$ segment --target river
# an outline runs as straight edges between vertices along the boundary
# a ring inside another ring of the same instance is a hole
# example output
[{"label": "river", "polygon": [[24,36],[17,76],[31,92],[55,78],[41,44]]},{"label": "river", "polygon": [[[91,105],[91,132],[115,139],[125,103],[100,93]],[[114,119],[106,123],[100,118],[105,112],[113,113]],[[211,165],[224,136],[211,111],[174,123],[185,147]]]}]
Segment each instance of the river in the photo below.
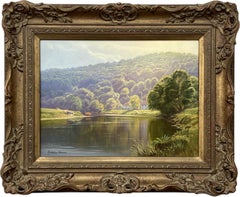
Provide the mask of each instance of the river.
[{"label": "river", "polygon": [[66,120],[41,120],[41,156],[114,156],[137,156],[131,148],[135,142],[142,142],[146,143],[164,135],[173,135],[176,131],[169,121],[167,121],[158,117],[148,117],[126,116],[98,116],[94,117],[85,117],[78,121],[70,122]]}]

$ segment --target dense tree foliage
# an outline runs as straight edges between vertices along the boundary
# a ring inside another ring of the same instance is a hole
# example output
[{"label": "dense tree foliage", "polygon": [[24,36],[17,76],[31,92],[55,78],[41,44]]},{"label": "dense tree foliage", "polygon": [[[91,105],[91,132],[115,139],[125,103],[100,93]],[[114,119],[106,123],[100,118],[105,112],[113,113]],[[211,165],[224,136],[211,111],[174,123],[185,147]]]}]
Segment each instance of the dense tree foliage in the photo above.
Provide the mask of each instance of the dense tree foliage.
[{"label": "dense tree foliage", "polygon": [[[106,63],[75,68],[61,69],[52,69],[41,71],[41,107],[66,109],[75,110],[79,110],[83,113],[95,111],[96,112],[104,110],[119,109],[127,109],[134,108],[145,109],[148,105],[147,100],[148,94],[161,78],[172,73],[177,69],[183,69],[188,71],[192,76],[190,80],[195,90],[198,85],[198,60],[196,56],[190,54],[172,53],[150,54],[126,60],[122,60],[118,62]],[[139,99],[137,105],[133,107],[133,99],[137,96]],[[199,98],[196,92],[195,99]]]},{"label": "dense tree foliage", "polygon": [[77,111],[81,111],[82,107],[82,103],[81,99],[77,96],[75,96],[71,94],[67,94],[63,96],[59,96],[52,98],[54,99],[50,99],[42,101],[42,105],[43,105],[48,108],[56,108],[67,109]]},{"label": "dense tree foliage", "polygon": [[105,109],[108,110],[113,110],[118,108],[120,104],[119,101],[113,98],[109,98],[106,102]]},{"label": "dense tree foliage", "polygon": [[135,110],[140,109],[140,99],[138,95],[134,95],[130,97],[130,101],[129,102],[132,110],[133,109]]},{"label": "dense tree foliage", "polygon": [[180,70],[176,70],[172,75],[168,76],[166,76],[159,81],[150,92],[148,96],[148,100],[149,108],[152,109],[156,109],[161,111],[163,115],[169,116],[180,112],[189,107],[193,107],[197,105],[198,101],[198,82],[197,78],[189,75],[186,71]]},{"label": "dense tree foliage", "polygon": [[90,112],[99,113],[103,111],[104,111],[104,105],[97,100],[93,100],[90,104],[89,109]]}]

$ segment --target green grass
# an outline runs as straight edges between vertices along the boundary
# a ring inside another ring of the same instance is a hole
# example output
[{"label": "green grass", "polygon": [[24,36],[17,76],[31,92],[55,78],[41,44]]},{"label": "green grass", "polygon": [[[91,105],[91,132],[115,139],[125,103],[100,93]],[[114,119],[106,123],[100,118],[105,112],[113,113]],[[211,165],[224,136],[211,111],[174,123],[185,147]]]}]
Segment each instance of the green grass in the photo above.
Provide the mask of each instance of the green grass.
[{"label": "green grass", "polygon": [[104,114],[107,115],[124,115],[129,116],[127,115],[132,116],[159,116],[160,114],[161,113],[157,110],[112,110],[108,111],[105,111]]},{"label": "green grass", "polygon": [[80,113],[82,112],[76,111],[67,110],[57,109],[45,108],[41,108],[41,120],[60,119],[71,119],[79,117],[80,117],[84,116]]},{"label": "green grass", "polygon": [[199,155],[199,130],[198,123],[199,121],[198,108],[191,108],[185,110],[182,112],[175,115],[171,121],[174,126],[178,128],[176,132],[171,136],[164,136],[160,138],[156,138],[156,139],[149,143],[139,142],[135,142],[131,149],[139,156],[162,156],[166,157],[167,156],[190,157],[194,157]]},{"label": "green grass", "polygon": [[173,120],[175,125],[179,128],[180,128],[180,131],[176,134],[178,135],[187,137],[189,142],[186,145],[185,151],[183,151],[178,155],[180,156],[184,156],[188,155],[193,156],[198,156],[199,150],[199,113],[198,108],[189,108],[191,109],[187,109],[180,113],[175,116]]}]

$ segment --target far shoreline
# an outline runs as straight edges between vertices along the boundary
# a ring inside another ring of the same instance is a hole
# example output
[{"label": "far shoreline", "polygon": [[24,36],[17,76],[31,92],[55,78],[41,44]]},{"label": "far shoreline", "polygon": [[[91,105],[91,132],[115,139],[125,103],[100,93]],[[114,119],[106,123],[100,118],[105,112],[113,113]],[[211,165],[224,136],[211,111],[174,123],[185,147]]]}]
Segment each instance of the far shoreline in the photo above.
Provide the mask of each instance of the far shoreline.
[{"label": "far shoreline", "polygon": [[[86,115],[80,112],[76,111],[64,110],[60,109],[42,108],[41,115],[42,116],[40,119],[41,121],[54,120],[75,120],[85,118],[102,117],[106,116],[111,117],[160,117],[161,115],[161,113],[159,111],[155,110],[147,110],[143,109],[139,110],[138,109],[128,110],[111,110],[99,113],[90,112],[90,115]],[[67,115],[66,113],[70,111],[71,115]]]},{"label": "far shoreline", "polygon": [[154,115],[134,114],[130,115],[132,114],[119,114],[105,113],[107,114],[103,113],[105,114],[100,114],[89,116],[84,116],[86,115],[80,116],[65,117],[57,118],[41,118],[41,121],[48,120],[70,120],[86,118],[103,117],[156,117],[160,118],[162,116],[160,115]]}]

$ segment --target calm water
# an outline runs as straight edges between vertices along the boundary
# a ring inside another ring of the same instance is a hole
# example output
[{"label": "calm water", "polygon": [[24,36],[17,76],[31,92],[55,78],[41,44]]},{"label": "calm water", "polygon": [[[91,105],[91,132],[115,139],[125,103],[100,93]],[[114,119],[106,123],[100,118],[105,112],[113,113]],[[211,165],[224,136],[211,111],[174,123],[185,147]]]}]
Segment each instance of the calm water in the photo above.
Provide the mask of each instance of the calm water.
[{"label": "calm water", "polygon": [[41,122],[41,155],[44,156],[137,156],[130,150],[134,142],[147,142],[163,135],[172,135],[175,131],[171,124],[165,120],[159,118],[135,117],[128,117],[100,116],[98,117],[87,117],[75,122],[69,122],[66,120],[49,120]]}]

